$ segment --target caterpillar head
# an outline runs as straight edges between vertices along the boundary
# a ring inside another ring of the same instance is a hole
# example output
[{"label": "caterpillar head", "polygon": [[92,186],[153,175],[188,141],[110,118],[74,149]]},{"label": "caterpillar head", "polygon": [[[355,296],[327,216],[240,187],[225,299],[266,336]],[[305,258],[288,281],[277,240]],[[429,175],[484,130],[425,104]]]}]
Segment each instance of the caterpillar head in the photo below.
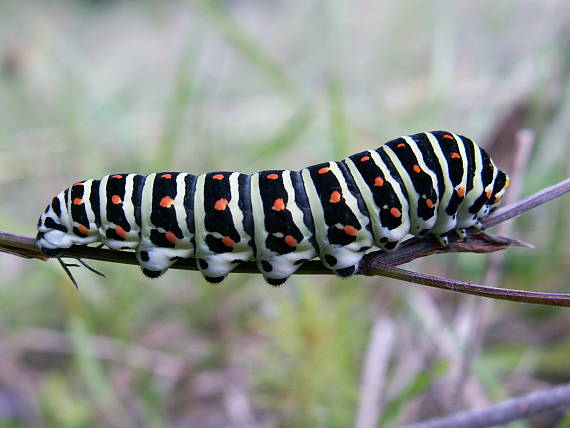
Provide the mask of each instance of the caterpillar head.
[{"label": "caterpillar head", "polygon": [[38,223],[37,243],[41,251],[48,256],[56,256],[65,248],[69,248],[73,243],[68,228],[65,192],[55,196],[40,217]]},{"label": "caterpillar head", "polygon": [[499,204],[506,190],[510,184],[509,178],[503,171],[499,171],[495,179],[492,194],[488,201],[489,211],[491,212],[495,210]]}]

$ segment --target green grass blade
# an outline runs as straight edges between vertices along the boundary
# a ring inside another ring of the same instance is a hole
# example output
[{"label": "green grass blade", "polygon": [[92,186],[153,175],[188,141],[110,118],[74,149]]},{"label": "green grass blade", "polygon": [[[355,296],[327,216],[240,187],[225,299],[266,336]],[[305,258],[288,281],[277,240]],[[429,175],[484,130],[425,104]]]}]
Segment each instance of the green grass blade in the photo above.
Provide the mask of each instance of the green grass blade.
[{"label": "green grass blade", "polygon": [[218,0],[190,0],[190,4],[203,16],[208,19],[213,26],[224,35],[229,45],[246,59],[266,77],[276,89],[280,92],[291,94],[296,92],[295,86],[287,73],[285,66],[280,65],[264,48],[239,25],[229,12],[227,8]]},{"label": "green grass blade", "polygon": [[129,427],[133,426],[130,421],[126,411],[122,407],[119,402],[107,380],[106,375],[101,365],[93,356],[95,352],[89,337],[88,329],[84,321],[76,316],[70,317],[70,338],[79,373],[89,393],[101,411],[105,412],[106,416],[118,426]]},{"label": "green grass blade", "polygon": [[328,93],[330,112],[330,129],[333,146],[333,154],[336,160],[343,158],[349,153],[350,145],[348,131],[347,119],[345,109],[344,91],[342,83],[339,78],[334,78],[329,82],[328,89]]},{"label": "green grass blade", "polygon": [[159,170],[169,170],[175,153],[176,144],[180,141],[180,137],[183,129],[185,114],[193,96],[193,86],[195,78],[196,64],[196,55],[197,51],[196,46],[192,45],[185,50],[179,61],[174,82],[168,102],[165,111],[163,129],[163,136],[158,147],[154,162],[153,168]]},{"label": "green grass blade", "polygon": [[274,134],[269,140],[255,142],[252,146],[256,148],[248,159],[248,163],[262,161],[272,157],[276,156],[280,153],[290,149],[305,133],[310,127],[314,119],[314,114],[312,108],[307,104],[302,104],[291,116]]}]

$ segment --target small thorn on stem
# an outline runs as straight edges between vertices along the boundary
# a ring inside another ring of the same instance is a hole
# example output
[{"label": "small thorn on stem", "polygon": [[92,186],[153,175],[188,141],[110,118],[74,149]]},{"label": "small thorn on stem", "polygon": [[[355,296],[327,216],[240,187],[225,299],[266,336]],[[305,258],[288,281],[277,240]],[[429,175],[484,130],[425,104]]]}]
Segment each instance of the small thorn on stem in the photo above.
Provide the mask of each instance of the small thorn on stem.
[{"label": "small thorn on stem", "polygon": [[67,264],[59,257],[56,258],[68,276],[71,280],[77,290],[78,290],[78,284],[74,277],[73,276]]},{"label": "small thorn on stem", "polygon": [[77,258],[77,259],[79,262],[79,263],[92,272],[104,278],[106,278],[106,275],[94,268],[88,264],[83,260],[81,258]]}]

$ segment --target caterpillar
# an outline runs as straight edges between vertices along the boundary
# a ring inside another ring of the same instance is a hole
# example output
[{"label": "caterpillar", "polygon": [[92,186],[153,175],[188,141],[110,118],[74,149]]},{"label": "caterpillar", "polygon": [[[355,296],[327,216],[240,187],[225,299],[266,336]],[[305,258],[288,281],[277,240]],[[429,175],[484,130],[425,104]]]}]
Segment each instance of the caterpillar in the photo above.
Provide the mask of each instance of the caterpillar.
[{"label": "caterpillar", "polygon": [[254,259],[265,280],[272,285],[281,285],[305,262],[319,256],[323,264],[343,278],[355,273],[365,252],[374,247],[391,251],[409,234],[419,237],[434,235],[444,246],[452,230],[463,234],[466,228],[481,227],[480,219],[496,208],[509,184],[508,176],[497,168],[486,152],[466,137],[445,131],[434,131],[396,138],[375,149],[354,154],[341,161],[332,161],[310,166],[299,171],[285,170],[266,170],[249,175],[236,172],[218,171],[197,175],[181,172],[164,172],[147,175],[117,174],[77,182],[54,197],[39,219],[37,241],[42,253],[55,257],[66,247],[100,242],[115,250],[136,250],[136,256],[144,274],[152,278],[160,276],[179,259],[195,257],[198,268],[208,282],[219,283],[240,263]]}]

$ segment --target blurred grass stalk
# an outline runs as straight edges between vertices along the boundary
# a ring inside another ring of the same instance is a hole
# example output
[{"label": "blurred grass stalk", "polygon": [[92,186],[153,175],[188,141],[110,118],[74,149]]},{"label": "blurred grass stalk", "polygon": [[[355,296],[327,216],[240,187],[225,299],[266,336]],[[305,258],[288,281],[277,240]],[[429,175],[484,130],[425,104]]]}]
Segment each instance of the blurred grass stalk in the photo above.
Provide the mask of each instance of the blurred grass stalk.
[{"label": "blurred grass stalk", "polygon": [[[193,92],[193,87],[195,80],[199,49],[201,42],[200,38],[196,37],[183,51],[178,63],[174,80],[169,99],[166,106],[162,129],[163,135],[157,148],[155,156],[151,166],[159,171],[169,171],[173,163],[176,147],[180,142],[188,108],[192,101]],[[185,143],[188,144],[188,138],[185,138]]]},{"label": "blurred grass stalk", "polygon": [[386,377],[390,359],[394,348],[394,342],[397,336],[396,324],[389,318],[384,316],[378,315],[373,323],[370,337],[370,341],[367,347],[364,358],[358,405],[356,416],[355,428],[375,428],[378,424],[378,420],[382,410],[381,399],[382,393],[385,389]]},{"label": "blurred grass stalk", "polygon": [[[457,398],[463,394],[465,403],[489,404],[480,402],[482,397],[469,397],[464,395],[467,391],[472,390],[476,386],[466,387],[468,383],[476,381],[477,372],[489,372],[481,367],[474,374],[473,363],[480,354],[485,334],[489,327],[494,306],[494,302],[490,299],[474,299],[467,295],[459,307],[457,315],[458,320],[457,325],[466,327],[457,331],[464,348],[463,358],[450,374],[450,393],[447,398],[448,408],[452,409],[456,408]],[[514,138],[514,145],[515,152],[513,165],[510,175],[512,185],[505,197],[504,204],[508,205],[520,198],[524,176],[535,140],[535,135],[531,130],[523,129],[518,131]],[[501,282],[505,260],[505,253],[500,252],[489,255],[487,269],[482,283],[489,284],[497,284]],[[501,395],[505,396],[504,388],[495,381],[495,377],[487,375],[479,380],[496,392],[503,391]],[[504,235],[512,235],[513,221],[502,222],[497,227],[497,233]]]},{"label": "blurred grass stalk", "polygon": [[128,428],[134,426],[128,413],[123,407],[108,382],[106,374],[99,361],[92,356],[96,353],[92,348],[90,337],[91,333],[87,330],[86,321],[73,314],[69,320],[70,326],[70,335],[72,346],[80,375],[84,380],[89,393],[99,409],[114,425]]},{"label": "blurred grass stalk", "polygon": [[258,41],[248,35],[245,29],[235,21],[231,14],[227,11],[226,7],[220,0],[187,0],[192,7],[200,14],[208,20],[226,39],[233,49],[244,57],[256,69],[267,78],[277,92],[292,97],[297,93],[296,86],[288,75],[285,67],[281,65],[269,54],[266,51]]}]

